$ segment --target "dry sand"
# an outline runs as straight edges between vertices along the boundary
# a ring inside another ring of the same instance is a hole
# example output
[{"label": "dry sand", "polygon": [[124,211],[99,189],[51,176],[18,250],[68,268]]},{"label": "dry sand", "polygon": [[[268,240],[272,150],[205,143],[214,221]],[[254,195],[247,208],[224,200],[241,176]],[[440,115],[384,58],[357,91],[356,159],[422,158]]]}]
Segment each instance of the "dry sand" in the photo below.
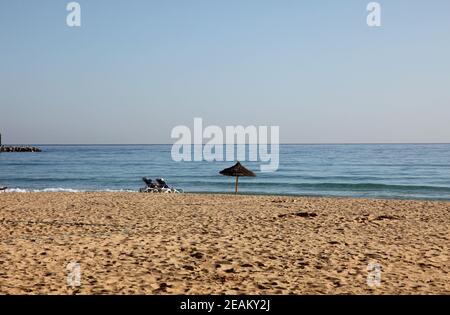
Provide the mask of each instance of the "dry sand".
[{"label": "dry sand", "polygon": [[[450,294],[450,202],[368,200],[263,196],[206,195],[189,194],[181,195],[166,195],[127,193],[0,193],[0,294],[21,294],[255,294]],[[73,288],[67,285],[67,265],[71,262],[79,262],[81,270],[81,286]],[[381,284],[371,287],[367,284],[368,271],[367,267],[370,262],[381,265]]]}]

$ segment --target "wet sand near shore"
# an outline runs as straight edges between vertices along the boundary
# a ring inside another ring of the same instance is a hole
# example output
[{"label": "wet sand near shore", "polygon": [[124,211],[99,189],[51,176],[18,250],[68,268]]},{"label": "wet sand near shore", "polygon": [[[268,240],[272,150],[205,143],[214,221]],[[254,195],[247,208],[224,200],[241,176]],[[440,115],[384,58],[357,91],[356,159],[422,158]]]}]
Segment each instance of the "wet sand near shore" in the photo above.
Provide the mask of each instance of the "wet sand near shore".
[{"label": "wet sand near shore", "polygon": [[[192,194],[97,193],[0,193],[0,294],[450,294],[450,202],[261,196]],[[79,262],[81,286],[69,286],[67,280],[71,270],[67,266],[72,262]],[[380,266],[380,283],[369,286],[367,281],[373,271],[369,266]]]}]

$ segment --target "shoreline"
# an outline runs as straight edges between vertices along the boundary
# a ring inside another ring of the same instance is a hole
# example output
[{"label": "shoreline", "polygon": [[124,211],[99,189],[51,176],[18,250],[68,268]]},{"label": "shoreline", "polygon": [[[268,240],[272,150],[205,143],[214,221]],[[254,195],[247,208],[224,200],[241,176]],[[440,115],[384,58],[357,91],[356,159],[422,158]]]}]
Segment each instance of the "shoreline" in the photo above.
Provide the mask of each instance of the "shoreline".
[{"label": "shoreline", "polygon": [[[409,198],[395,197],[388,198],[378,197],[367,197],[345,196],[336,196],[323,194],[323,195],[318,194],[314,195],[286,194],[271,194],[247,192],[239,192],[237,195],[233,192],[210,192],[195,191],[191,192],[176,193],[175,195],[181,194],[184,195],[202,195],[209,196],[213,195],[224,196],[237,196],[258,197],[275,197],[298,198],[309,198],[332,199],[346,199],[365,200],[402,201],[412,201],[435,202],[450,202],[450,198],[427,198],[413,197]],[[7,187],[5,191],[0,191],[0,193],[18,193],[16,194],[27,193],[39,194],[46,193],[71,193],[75,194],[86,193],[135,193],[140,194],[163,195],[174,195],[171,193],[144,193],[140,192],[136,189],[116,189],[94,190],[82,190],[67,188],[45,188],[41,189],[23,188],[15,188]]]},{"label": "shoreline", "polygon": [[[207,194],[178,194],[112,193],[92,192],[88,193],[54,193],[0,194],[0,244],[2,271],[0,285],[0,294],[448,294],[450,290],[450,228],[448,221],[450,214],[450,202],[399,200],[375,200],[365,199]],[[67,285],[67,265],[75,261],[81,265],[81,286],[73,287]],[[375,263],[381,266],[381,284],[374,286],[368,286],[368,266]]]}]

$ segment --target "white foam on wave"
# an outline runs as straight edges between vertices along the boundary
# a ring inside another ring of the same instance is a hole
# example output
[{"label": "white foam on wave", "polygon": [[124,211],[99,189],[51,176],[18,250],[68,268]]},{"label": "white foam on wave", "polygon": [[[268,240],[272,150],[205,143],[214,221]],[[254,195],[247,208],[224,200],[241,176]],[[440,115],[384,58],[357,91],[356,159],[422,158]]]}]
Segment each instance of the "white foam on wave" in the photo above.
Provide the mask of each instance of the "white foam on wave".
[{"label": "white foam on wave", "polygon": [[15,188],[6,188],[8,189],[1,191],[4,193],[9,193],[14,192],[19,193],[23,193],[30,192],[25,189]]},{"label": "white foam on wave", "polygon": [[32,193],[45,192],[67,192],[71,193],[90,192],[137,192],[132,190],[126,189],[115,189],[93,190],[83,190],[67,188],[63,188],[59,187],[60,188],[55,188],[33,189],[11,188],[6,189],[2,192],[9,193],[27,193],[34,192]]},{"label": "white foam on wave", "polygon": [[84,192],[81,190],[66,188],[44,188],[46,189],[39,190],[35,190],[32,192],[75,192]]}]

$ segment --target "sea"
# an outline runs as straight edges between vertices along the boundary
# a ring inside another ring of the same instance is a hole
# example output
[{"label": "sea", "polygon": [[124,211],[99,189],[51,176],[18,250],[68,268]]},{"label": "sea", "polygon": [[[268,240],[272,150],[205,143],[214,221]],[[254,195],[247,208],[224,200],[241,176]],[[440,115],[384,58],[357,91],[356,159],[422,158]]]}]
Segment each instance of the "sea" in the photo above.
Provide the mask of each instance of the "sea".
[{"label": "sea", "polygon": [[[239,193],[250,194],[368,198],[444,200],[450,200],[450,144],[282,144],[279,148],[279,168],[273,172],[261,172],[260,166],[268,163],[260,161],[240,161],[244,166],[255,172],[256,177],[239,177]],[[235,178],[220,175],[219,171],[233,165],[235,161],[173,161],[171,153],[172,145],[36,145],[43,150],[39,153],[0,153],[0,185],[9,187],[6,192],[31,192],[60,191],[71,192],[94,191],[136,191],[145,186],[141,177],[164,178],[169,185],[188,193],[234,193]]]}]

